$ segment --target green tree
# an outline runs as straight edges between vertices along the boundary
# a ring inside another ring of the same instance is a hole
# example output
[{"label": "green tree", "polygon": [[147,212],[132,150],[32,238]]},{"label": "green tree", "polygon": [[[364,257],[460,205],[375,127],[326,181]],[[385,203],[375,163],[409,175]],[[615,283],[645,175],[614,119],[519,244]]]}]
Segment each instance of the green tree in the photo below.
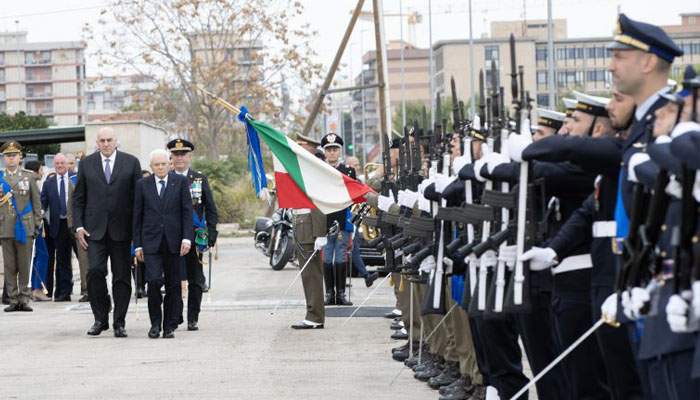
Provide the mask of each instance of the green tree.
[{"label": "green tree", "polygon": [[[422,101],[406,101],[406,123],[411,127],[416,120],[419,126],[425,128],[426,125],[429,125],[430,113],[430,107],[427,107]],[[436,117],[436,121],[441,121],[446,119],[448,122],[448,129],[452,130],[452,103],[451,98],[441,101],[439,118]],[[393,131],[403,134],[402,117],[402,110],[400,105],[396,108],[392,118],[392,127]],[[468,111],[468,104],[464,106]]]},{"label": "green tree", "polygon": [[[12,131],[20,130],[48,128],[49,124],[45,117],[41,116],[31,116],[21,111],[13,115],[9,115],[5,113],[0,113],[0,142],[4,142],[13,138]],[[54,154],[60,151],[60,144],[44,144],[42,145],[34,145],[24,146],[24,153],[36,153],[41,161],[45,154]]]}]

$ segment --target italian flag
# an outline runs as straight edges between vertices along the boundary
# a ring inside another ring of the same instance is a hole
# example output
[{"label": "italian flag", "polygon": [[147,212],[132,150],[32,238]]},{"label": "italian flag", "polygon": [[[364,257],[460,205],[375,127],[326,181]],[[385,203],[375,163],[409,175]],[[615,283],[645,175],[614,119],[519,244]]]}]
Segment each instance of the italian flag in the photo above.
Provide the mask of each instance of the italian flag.
[{"label": "italian flag", "polygon": [[297,209],[302,208],[316,208],[325,214],[342,210],[355,203],[360,203],[365,201],[364,195],[373,191],[368,186],[343,174],[325,162],[303,148],[284,134],[264,123],[249,118],[245,123],[249,123],[262,138],[273,154],[273,159],[278,200],[280,207]]}]

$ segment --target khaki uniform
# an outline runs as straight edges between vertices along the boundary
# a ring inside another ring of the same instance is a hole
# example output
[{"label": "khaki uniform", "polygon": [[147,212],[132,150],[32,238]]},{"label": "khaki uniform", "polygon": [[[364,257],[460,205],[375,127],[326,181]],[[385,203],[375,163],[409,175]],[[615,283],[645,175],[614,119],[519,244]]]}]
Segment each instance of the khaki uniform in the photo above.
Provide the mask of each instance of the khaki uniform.
[{"label": "khaki uniform", "polygon": [[[316,238],[326,236],[327,232],[326,225],[326,216],[318,210],[294,210],[294,234],[296,240],[301,247],[296,249],[296,257],[299,262],[300,268],[304,266],[314,252],[314,243]],[[309,321],[322,324],[325,320],[323,270],[320,252],[316,252],[306,268],[301,275],[302,284],[304,289],[307,311],[305,319]]]},{"label": "khaki uniform", "polygon": [[[30,279],[33,239],[37,230],[41,223],[41,212],[40,193],[33,172],[21,168],[12,173],[3,168],[3,178],[10,187],[15,200],[17,211],[12,205],[12,199],[0,206],[0,241],[3,253],[4,269],[4,274],[10,298],[11,304],[28,304],[30,297],[30,289],[28,285]],[[18,213],[22,213],[20,217],[26,234],[26,244],[19,243],[15,237],[15,224]],[[30,203],[32,210],[22,214]],[[7,195],[3,189],[0,195]]]}]

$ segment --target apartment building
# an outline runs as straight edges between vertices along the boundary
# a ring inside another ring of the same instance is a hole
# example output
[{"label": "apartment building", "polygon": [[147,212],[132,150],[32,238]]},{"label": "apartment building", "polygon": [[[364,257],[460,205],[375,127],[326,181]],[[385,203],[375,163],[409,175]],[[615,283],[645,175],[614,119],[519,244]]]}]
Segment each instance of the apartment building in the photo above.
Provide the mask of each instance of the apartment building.
[{"label": "apartment building", "polygon": [[[524,87],[541,107],[549,107],[548,88],[546,21],[540,20],[502,21],[491,23],[491,37],[474,39],[474,65],[469,64],[469,41],[465,39],[440,41],[434,44],[436,92],[449,93],[449,80],[451,76],[455,77],[460,98],[467,98],[471,92],[470,73],[476,77],[480,69],[485,69],[487,89],[491,86],[490,62],[495,61],[497,72],[497,84],[505,87],[506,104],[511,103],[510,86],[510,55],[508,39],[511,32],[516,36],[516,64],[524,66]],[[553,20],[553,31],[556,95],[560,97],[574,90],[603,95],[610,93],[611,77],[606,69],[609,62],[609,54],[605,46],[612,40],[612,36],[606,37],[568,38],[566,34],[566,19]],[[687,64],[700,65],[700,13],[680,14],[682,24],[663,27],[680,47],[685,51],[685,55],[674,62],[672,76],[679,77]],[[475,93],[478,89],[478,81],[474,79]]]},{"label": "apartment building", "polygon": [[152,77],[141,75],[120,75],[115,76],[87,77],[86,97],[88,120],[92,121],[96,120],[139,119],[140,107],[144,105],[149,95],[155,90],[157,85]]},{"label": "apartment building", "polygon": [[64,126],[83,124],[85,117],[85,61],[84,52],[87,44],[78,41],[58,42],[27,42],[27,32],[0,32],[0,111],[12,114],[23,111],[30,115],[44,115],[51,125]]}]

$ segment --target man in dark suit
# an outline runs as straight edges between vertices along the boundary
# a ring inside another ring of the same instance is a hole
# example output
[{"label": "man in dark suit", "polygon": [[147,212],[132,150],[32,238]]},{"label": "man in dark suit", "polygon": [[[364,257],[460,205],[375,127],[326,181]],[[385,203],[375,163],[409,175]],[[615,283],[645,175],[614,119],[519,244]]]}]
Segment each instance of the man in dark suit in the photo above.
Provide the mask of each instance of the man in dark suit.
[{"label": "man in dark suit", "polygon": [[47,229],[49,235],[56,247],[56,285],[54,296],[54,301],[71,301],[72,285],[71,249],[73,240],[68,228],[67,217],[68,199],[72,190],[72,184],[68,175],[66,158],[63,154],[59,153],[54,156],[54,166],[56,173],[45,181],[42,188],[41,197],[42,208],[48,212],[49,216]]},{"label": "man in dark suit", "polygon": [[80,245],[87,250],[89,262],[88,278],[88,294],[95,321],[87,334],[95,336],[108,328],[108,316],[110,309],[110,299],[108,294],[106,281],[107,269],[107,259],[110,258],[112,277],[112,291],[114,298],[114,337],[126,337],[125,322],[131,291],[130,267],[134,195],[136,182],[141,178],[141,170],[139,160],[132,155],[117,150],[117,140],[114,130],[108,127],[102,127],[97,134],[97,146],[99,151],[87,156],[80,165],[77,183],[73,196],[73,224],[76,228],[76,237]]},{"label": "man in dark suit", "polygon": [[[182,303],[180,281],[180,268],[181,258],[189,253],[194,238],[192,206],[188,178],[169,171],[169,156],[166,150],[158,149],[150,154],[150,165],[154,175],[143,179],[137,183],[135,194],[133,225],[134,246],[137,259],[146,263],[146,277],[148,284],[148,307],[152,326],[148,334],[149,338],[157,338],[163,327],[163,338],[174,338],[174,332],[181,320]],[[162,298],[161,289],[165,283],[165,302],[161,311]]]},{"label": "man in dark suit", "polygon": [[[170,150],[174,173],[188,178],[189,185],[194,209],[192,234],[199,230],[198,241],[185,256],[186,276],[182,276],[188,280],[187,321],[187,330],[192,331],[198,330],[198,319],[200,311],[203,292],[206,284],[202,262],[202,251],[213,248],[216,242],[217,234],[216,228],[218,220],[216,205],[206,176],[201,173],[190,168],[191,164],[191,153],[194,149],[194,145],[188,141],[180,138],[170,141],[166,146]],[[206,228],[206,236],[201,234]]]}]

